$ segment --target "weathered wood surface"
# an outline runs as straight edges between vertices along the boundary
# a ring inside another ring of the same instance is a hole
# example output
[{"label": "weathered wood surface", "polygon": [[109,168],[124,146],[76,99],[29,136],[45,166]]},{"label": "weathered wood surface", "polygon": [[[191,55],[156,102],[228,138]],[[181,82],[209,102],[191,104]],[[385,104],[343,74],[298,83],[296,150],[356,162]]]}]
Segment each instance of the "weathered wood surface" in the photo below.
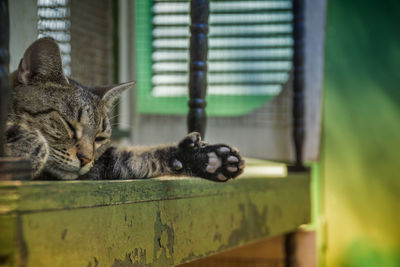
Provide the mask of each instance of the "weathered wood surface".
[{"label": "weathered wood surface", "polygon": [[295,230],[300,225],[310,221],[309,174],[304,174],[290,174],[284,178],[242,178],[226,183],[216,183],[194,178],[167,178],[148,180],[124,181],[19,182],[15,181],[0,181],[0,266],[143,266],[166,266],[175,265],[271,236],[277,235]]},{"label": "weathered wood surface", "polygon": [[0,157],[0,181],[3,180],[30,180],[31,178],[31,174],[32,170],[31,166],[30,161],[22,158],[10,157]]}]

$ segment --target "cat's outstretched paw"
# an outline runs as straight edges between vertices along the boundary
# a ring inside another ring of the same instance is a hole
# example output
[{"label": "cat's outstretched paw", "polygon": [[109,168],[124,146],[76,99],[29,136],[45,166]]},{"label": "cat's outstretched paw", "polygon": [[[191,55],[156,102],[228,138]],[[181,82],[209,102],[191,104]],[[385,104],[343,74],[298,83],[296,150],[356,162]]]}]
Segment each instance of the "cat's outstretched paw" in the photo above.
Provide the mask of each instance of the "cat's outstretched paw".
[{"label": "cat's outstretched paw", "polygon": [[245,162],[236,148],[224,144],[208,145],[206,142],[202,141],[199,133],[194,132],[186,136],[178,145],[178,159],[175,160],[173,165],[177,167],[181,167],[189,174],[199,176],[211,180],[223,182],[236,177],[242,173],[245,166]]}]

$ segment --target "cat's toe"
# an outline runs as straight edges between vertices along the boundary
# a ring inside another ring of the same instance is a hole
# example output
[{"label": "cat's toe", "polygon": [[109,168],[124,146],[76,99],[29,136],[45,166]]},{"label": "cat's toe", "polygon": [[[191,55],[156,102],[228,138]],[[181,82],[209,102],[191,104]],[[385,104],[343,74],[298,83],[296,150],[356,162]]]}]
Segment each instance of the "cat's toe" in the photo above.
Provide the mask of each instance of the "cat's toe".
[{"label": "cat's toe", "polygon": [[178,160],[176,159],[175,159],[172,164],[173,169],[177,171],[181,170],[183,167],[182,163]]},{"label": "cat's toe", "polygon": [[242,158],[237,149],[233,147],[230,147],[230,150],[227,155],[224,162],[224,166],[225,168],[221,171],[225,174],[224,175],[230,178],[234,178],[240,175],[245,167],[245,162]]},{"label": "cat's toe", "polygon": [[201,137],[199,133],[197,132],[193,132],[189,134],[179,143],[179,148],[184,151],[189,152],[197,152],[201,146]]},{"label": "cat's toe", "polygon": [[239,159],[235,157],[238,160],[233,161],[228,159],[228,163],[226,169],[226,170],[232,178],[234,178],[240,175],[245,167],[245,161],[242,159],[239,160]]},{"label": "cat's toe", "polygon": [[232,173],[237,172],[238,168],[236,167],[227,167],[227,170]]},{"label": "cat's toe", "polygon": [[217,179],[220,181],[226,181],[229,179],[222,174],[221,172],[219,175],[218,173]]},{"label": "cat's toe", "polygon": [[231,151],[229,147],[221,146],[223,147],[218,148],[217,151],[219,154],[226,154],[230,152]]},{"label": "cat's toe", "polygon": [[227,159],[228,162],[231,163],[235,163],[239,162],[239,159],[237,157],[233,156],[229,156]]}]

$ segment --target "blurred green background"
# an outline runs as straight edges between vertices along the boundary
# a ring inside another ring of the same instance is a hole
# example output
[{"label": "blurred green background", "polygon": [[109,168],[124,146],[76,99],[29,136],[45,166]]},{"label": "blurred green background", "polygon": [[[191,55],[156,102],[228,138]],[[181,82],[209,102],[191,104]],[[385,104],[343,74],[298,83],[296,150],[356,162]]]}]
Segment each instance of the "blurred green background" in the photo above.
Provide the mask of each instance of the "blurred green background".
[{"label": "blurred green background", "polygon": [[392,0],[381,1],[377,0],[332,0],[328,2],[324,93],[324,103],[322,149],[321,160],[316,169],[317,174],[315,183],[319,186],[320,201],[322,216],[319,218],[322,256],[320,262],[322,266],[400,266],[400,175],[399,171],[400,151],[400,23],[400,1]]}]

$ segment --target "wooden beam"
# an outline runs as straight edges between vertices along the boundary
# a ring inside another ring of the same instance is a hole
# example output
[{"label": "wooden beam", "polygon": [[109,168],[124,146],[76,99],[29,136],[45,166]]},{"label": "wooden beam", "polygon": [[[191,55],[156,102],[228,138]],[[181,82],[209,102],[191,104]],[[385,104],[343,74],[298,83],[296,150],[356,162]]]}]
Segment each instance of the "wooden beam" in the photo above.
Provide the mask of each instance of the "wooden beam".
[{"label": "wooden beam", "polygon": [[20,266],[21,262],[29,266],[114,266],[130,266],[134,264],[145,264],[161,266],[175,265],[203,257],[265,238],[293,231],[302,224],[310,221],[309,174],[290,174],[284,178],[242,178],[226,183],[215,183],[196,178],[164,178],[149,180],[121,181],[92,181],[46,182],[0,181],[0,257],[4,266]]}]

